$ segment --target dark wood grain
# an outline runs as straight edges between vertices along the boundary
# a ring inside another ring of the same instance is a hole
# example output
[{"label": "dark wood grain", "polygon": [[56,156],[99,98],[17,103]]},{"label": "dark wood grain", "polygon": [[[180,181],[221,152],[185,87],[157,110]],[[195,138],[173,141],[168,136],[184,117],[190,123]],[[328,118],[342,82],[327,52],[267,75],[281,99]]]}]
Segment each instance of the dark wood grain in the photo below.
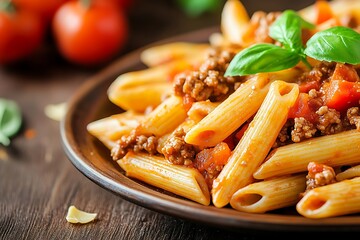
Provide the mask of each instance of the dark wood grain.
[{"label": "dark wood grain", "polygon": [[[23,114],[24,124],[19,134],[13,138],[11,146],[6,148],[0,145],[0,239],[256,239],[265,233],[251,233],[206,226],[152,211],[129,202],[93,183],[77,170],[66,157],[60,142],[59,122],[49,119],[44,113],[45,106],[67,101],[85,81],[103,67],[86,68],[71,65],[59,57],[50,39],[39,53],[28,61],[12,66],[0,68],[0,97],[15,100],[20,106]],[[154,1],[137,0],[134,7],[129,13],[131,33],[128,45],[119,53],[117,57],[157,40],[189,31],[218,24],[220,20],[219,12],[205,15],[198,18],[187,17],[177,8],[173,1],[160,0]],[[97,221],[84,225],[71,224],[66,221],[65,216],[70,205],[74,205],[83,210],[98,213]],[[279,1],[281,7],[277,8],[273,1],[244,1],[250,12],[260,9],[278,10],[287,8],[291,1]],[[307,5],[310,1],[297,1],[297,8]],[[31,129],[33,136],[27,135]]]}]

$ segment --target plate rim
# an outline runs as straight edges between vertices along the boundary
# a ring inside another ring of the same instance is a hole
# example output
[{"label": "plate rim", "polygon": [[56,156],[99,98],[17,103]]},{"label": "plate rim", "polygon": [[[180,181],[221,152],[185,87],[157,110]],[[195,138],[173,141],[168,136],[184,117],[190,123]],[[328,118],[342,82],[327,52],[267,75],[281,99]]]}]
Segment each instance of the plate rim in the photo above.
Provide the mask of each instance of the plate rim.
[{"label": "plate rim", "polygon": [[[93,182],[128,201],[151,210],[164,214],[203,224],[232,230],[267,231],[354,231],[359,229],[360,223],[360,216],[344,216],[332,218],[320,219],[311,219],[300,216],[283,215],[270,213],[261,214],[240,212],[233,209],[227,209],[217,208],[213,206],[204,206],[197,203],[181,199],[157,192],[151,189],[144,192],[144,186],[135,189],[129,186],[129,182],[118,182],[98,171],[95,167],[86,163],[86,159],[81,150],[73,135],[71,127],[74,123],[74,115],[78,106],[84,97],[99,86],[108,82],[107,77],[122,72],[118,69],[124,69],[131,66],[131,61],[137,60],[140,63],[139,57],[141,52],[148,47],[159,44],[181,40],[190,39],[194,36],[206,36],[219,31],[217,26],[209,27],[174,36],[163,40],[154,42],[137,49],[121,57],[116,61],[86,80],[75,92],[67,102],[67,112],[60,122],[60,141],[63,149],[67,157],[77,170]],[[124,178],[133,183],[135,181],[121,174]],[[198,214],[193,214],[195,210]]]}]

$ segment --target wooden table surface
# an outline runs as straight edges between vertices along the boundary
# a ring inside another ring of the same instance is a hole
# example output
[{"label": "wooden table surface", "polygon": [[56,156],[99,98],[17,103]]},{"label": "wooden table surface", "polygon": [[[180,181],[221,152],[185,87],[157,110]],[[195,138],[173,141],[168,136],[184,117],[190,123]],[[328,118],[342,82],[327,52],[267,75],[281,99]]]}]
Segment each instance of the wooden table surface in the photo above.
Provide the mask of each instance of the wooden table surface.
[{"label": "wooden table surface", "polygon": [[[46,116],[44,110],[47,105],[66,102],[88,78],[100,71],[102,67],[86,68],[72,65],[59,57],[50,38],[40,52],[29,61],[10,67],[0,67],[0,97],[15,100],[21,108],[24,124],[18,135],[13,138],[11,147],[0,146],[0,239],[256,239],[259,234],[245,231],[235,231],[207,226],[155,212],[129,202],[100,187],[88,179],[75,168],[67,158],[60,143],[59,122]],[[155,1],[137,0],[128,14],[130,25],[130,38],[127,46],[117,57],[157,40],[220,23],[220,11],[195,18],[187,16],[171,0],[159,0]],[[313,1],[298,1],[297,5],[286,1],[278,1],[279,5],[273,3],[277,1],[250,1],[243,1],[250,13],[256,10],[263,9],[268,11],[285,9],[291,6],[298,9]],[[97,221],[84,225],[75,225],[67,222],[65,216],[70,205],[74,205],[83,210],[98,213]]]}]

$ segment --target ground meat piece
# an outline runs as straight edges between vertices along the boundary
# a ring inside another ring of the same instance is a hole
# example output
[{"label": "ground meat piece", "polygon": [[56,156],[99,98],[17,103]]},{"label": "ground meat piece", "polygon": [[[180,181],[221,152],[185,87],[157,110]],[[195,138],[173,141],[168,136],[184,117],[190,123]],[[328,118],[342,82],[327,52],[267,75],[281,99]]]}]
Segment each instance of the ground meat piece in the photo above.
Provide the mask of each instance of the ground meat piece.
[{"label": "ground meat piece", "polygon": [[308,173],[306,177],[306,188],[305,193],[308,191],[317,187],[323,186],[337,182],[336,181],[336,174],[333,168],[324,164],[320,164],[315,162],[310,162],[307,167],[308,171]]},{"label": "ground meat piece", "polygon": [[176,75],[174,79],[174,91],[176,95],[181,96],[187,95],[196,101],[203,101],[209,99],[213,101],[221,101],[229,94],[234,91],[234,85],[242,79],[241,77],[225,77],[224,74],[230,62],[235,55],[237,51],[228,50],[224,50],[217,48],[213,48],[210,52],[208,57],[199,68],[197,71],[185,72]]},{"label": "ground meat piece", "polygon": [[351,125],[355,125],[357,130],[360,130],[360,112],[358,107],[352,107],[347,110],[347,117],[349,121],[349,122]]},{"label": "ground meat piece", "polygon": [[156,154],[157,150],[156,151],[157,145],[157,138],[154,136],[137,135],[134,130],[130,135],[126,136],[123,136],[118,140],[116,145],[111,150],[111,156],[113,160],[116,160],[120,159],[125,156],[128,151],[131,150],[135,152],[140,152],[144,151],[149,153],[152,154]]},{"label": "ground meat piece", "polygon": [[336,65],[337,64],[333,62],[329,62],[323,61],[321,62],[315,66],[314,66],[312,70],[301,75],[301,76],[299,79],[299,83],[310,82],[314,81],[323,83],[322,82],[329,79],[332,75],[334,71]]},{"label": "ground meat piece", "polygon": [[294,124],[293,119],[288,119],[280,131],[274,144],[272,147],[272,148],[276,148],[287,144],[287,143],[290,139],[290,137],[291,129]]},{"label": "ground meat piece", "polygon": [[319,93],[315,90],[317,89],[310,89],[308,93],[310,98],[315,99],[319,96]]},{"label": "ground meat piece", "polygon": [[299,142],[305,139],[310,138],[314,136],[317,130],[313,124],[304,118],[302,117],[298,118],[295,118],[294,121],[294,128],[291,132],[291,137],[293,142]]},{"label": "ground meat piece", "polygon": [[323,135],[328,135],[340,132],[343,130],[343,127],[339,112],[334,109],[330,109],[326,106],[321,106],[316,112],[319,116],[319,120],[317,126],[316,126],[318,130],[320,130]]},{"label": "ground meat piece", "polygon": [[260,43],[274,43],[274,41],[269,35],[269,28],[270,26],[276,19],[281,13],[282,12],[274,12],[266,13],[262,11],[256,11],[252,16],[250,20],[250,22],[255,28],[256,29],[254,35],[255,42]]},{"label": "ground meat piece", "polygon": [[190,144],[188,144],[184,141],[185,133],[184,129],[180,128],[173,133],[165,143],[161,151],[164,155],[166,159],[170,161],[172,163],[178,165],[190,165],[195,158],[196,154],[196,150],[194,146]]}]

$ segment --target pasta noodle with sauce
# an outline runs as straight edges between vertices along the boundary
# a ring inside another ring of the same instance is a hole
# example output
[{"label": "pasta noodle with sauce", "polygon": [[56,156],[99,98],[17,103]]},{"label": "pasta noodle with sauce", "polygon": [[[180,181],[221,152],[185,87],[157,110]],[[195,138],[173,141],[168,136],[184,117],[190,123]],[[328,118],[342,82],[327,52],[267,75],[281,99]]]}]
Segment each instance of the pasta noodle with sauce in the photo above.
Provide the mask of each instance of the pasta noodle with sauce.
[{"label": "pasta noodle with sauce", "polygon": [[109,156],[124,170],[126,175],[203,205],[213,205],[218,208],[231,208],[240,212],[262,213],[292,206],[301,216],[309,218],[321,218],[360,213],[359,201],[360,125],[360,0],[317,1],[312,5],[298,11],[269,12],[257,11],[250,16],[240,0],[226,0],[221,16],[221,30],[209,36],[209,43],[174,42],[150,47],[142,52],[140,59],[146,67],[140,70],[123,73],[114,80],[107,92],[109,100],[119,107],[119,113],[88,123],[87,130],[110,150]]}]

